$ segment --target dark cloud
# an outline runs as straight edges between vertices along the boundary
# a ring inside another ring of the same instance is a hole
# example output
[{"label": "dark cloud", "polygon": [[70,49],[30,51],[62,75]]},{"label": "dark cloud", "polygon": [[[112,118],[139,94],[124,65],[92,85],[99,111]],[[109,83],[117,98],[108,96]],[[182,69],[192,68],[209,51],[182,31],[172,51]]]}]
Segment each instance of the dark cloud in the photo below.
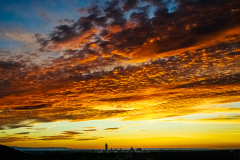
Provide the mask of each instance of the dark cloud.
[{"label": "dark cloud", "polygon": [[31,132],[21,132],[19,133],[14,133],[17,134],[21,135],[24,134],[29,134]]},{"label": "dark cloud", "polygon": [[65,131],[61,134],[70,135],[75,135],[84,134],[79,132],[73,131]]},{"label": "dark cloud", "polygon": [[[164,4],[164,1],[162,0],[142,0],[143,2],[147,2],[153,5],[158,5],[156,6]],[[168,2],[170,0],[166,1]]]},{"label": "dark cloud", "polygon": [[94,13],[101,14],[102,12],[102,8],[98,5],[100,4],[94,3],[93,3],[88,7],[86,9],[89,14],[96,14]]},{"label": "dark cloud", "polygon": [[[122,9],[118,0],[107,1],[103,8],[97,4],[93,4],[86,9],[88,15],[84,17],[80,17],[78,21],[71,25],[64,25],[56,26],[54,31],[50,34],[50,41],[56,44],[61,43],[65,43],[71,41],[78,41],[77,39],[82,37],[88,30],[95,28],[94,25],[101,26],[105,26],[101,34],[97,36],[93,33],[90,37],[96,36],[97,39],[102,39],[102,36],[109,36],[108,41],[101,41],[98,45],[110,51],[115,49],[119,49],[127,53],[133,50],[134,47],[139,47],[146,43],[150,39],[159,37],[154,43],[148,45],[158,53],[184,48],[196,45],[201,42],[204,38],[208,39],[210,34],[215,34],[220,31],[222,31],[237,25],[239,16],[232,16],[231,10],[226,10],[232,6],[236,6],[237,2],[233,0],[230,2],[225,1],[212,3],[201,0],[197,1],[176,1],[177,7],[178,6],[176,11],[170,13],[168,7],[169,3],[174,3],[174,1],[150,0],[143,0],[150,5],[139,8],[132,13],[131,13],[129,22],[139,23],[136,27],[125,29],[124,26],[128,21],[124,18],[125,11],[134,8],[138,2],[137,0],[127,0],[123,2]],[[212,4],[227,4],[228,7],[221,6],[211,12],[211,16],[205,14],[208,9],[214,6]],[[120,30],[115,33],[110,33],[108,27],[119,25],[123,26]],[[156,9],[153,18],[149,18],[148,8],[153,5]],[[43,40],[37,35],[39,42],[45,45],[47,41]],[[222,12],[226,13],[221,16],[217,16]],[[84,51],[83,54],[89,54],[87,48],[85,53]],[[99,50],[95,51],[96,53],[101,51]],[[179,19],[184,19],[180,21]],[[108,43],[106,47],[106,42]]]},{"label": "dark cloud", "polygon": [[128,11],[135,8],[137,6],[138,2],[138,0],[126,0],[123,5],[123,9],[124,11]]},{"label": "dark cloud", "polygon": [[[60,45],[61,44],[78,46],[78,51],[84,60],[88,54],[93,54],[110,53],[114,50],[121,50],[126,56],[132,52],[135,52],[132,58],[143,57],[141,56],[148,57],[148,50],[151,49],[156,54],[181,49],[198,45],[204,41],[213,38],[221,32],[238,25],[238,16],[232,16],[231,11],[226,9],[234,5],[235,6],[237,2],[233,0],[226,4],[229,6],[227,7],[222,6],[212,11],[210,16],[204,13],[212,7],[213,3],[207,3],[203,1],[176,1],[177,9],[175,12],[170,12],[168,8],[169,3],[175,3],[172,1],[150,0],[145,0],[149,5],[138,8],[132,12],[128,21],[124,17],[125,11],[137,5],[138,1],[136,0],[127,0],[123,2],[122,9],[118,0],[107,1],[104,8],[97,4],[93,4],[86,9],[88,15],[79,18],[79,20],[73,24],[69,25],[62,25],[56,26],[54,31],[49,35],[49,41],[53,43],[53,45]],[[92,38],[96,39],[96,46],[102,47],[100,48],[92,49],[88,44]],[[96,34],[96,32],[88,33],[89,31],[98,28],[95,26],[104,26],[100,34]],[[149,17],[149,7],[154,6],[156,10],[152,18]],[[45,44],[49,43],[38,36],[37,36],[40,43]],[[75,52],[70,53],[67,49],[66,52],[68,56],[76,56]],[[129,28],[126,25],[133,23],[138,23],[134,26]],[[133,51],[140,47],[143,47],[140,52]],[[226,14],[218,16],[220,12],[225,12]],[[74,57],[65,60],[70,62]],[[147,44],[150,40],[152,43]],[[81,40],[78,45],[79,38]],[[183,19],[180,22],[179,19]],[[226,3],[225,1],[221,3]]]},{"label": "dark cloud", "polygon": [[60,23],[64,23],[71,24],[75,22],[74,19],[65,19],[63,20],[59,20]]},{"label": "dark cloud", "polygon": [[106,17],[112,19],[113,21],[109,24],[112,25],[124,25],[126,21],[126,19],[124,17],[124,11],[120,8],[119,3],[120,5],[119,0],[114,0],[110,1],[107,1],[104,9],[105,15]]},{"label": "dark cloud", "polygon": [[46,50],[50,42],[51,41],[45,38],[43,38],[41,34],[36,34],[34,35],[37,41],[36,41],[40,46],[39,51],[43,52],[44,51]]},{"label": "dark cloud", "polygon": [[124,97],[110,98],[101,99],[98,101],[107,101],[111,102],[124,101],[132,101],[139,100],[145,98],[142,96],[124,96]]},{"label": "dark cloud", "polygon": [[25,64],[19,63],[21,62],[9,61],[0,61],[0,69],[7,70],[14,70],[22,68],[26,67],[25,66]]},{"label": "dark cloud", "polygon": [[240,51],[235,51],[237,52],[230,52],[229,55],[233,56],[240,55]]},{"label": "dark cloud", "polygon": [[[78,23],[77,21],[74,26],[73,24],[72,26],[67,25],[63,25],[57,26],[55,27],[55,31],[50,34],[51,40],[52,41],[57,43],[66,42],[70,40],[74,40],[72,39],[78,37],[79,34],[77,33],[75,25],[77,25]],[[87,22],[85,22],[85,26],[83,25],[84,28],[88,28],[90,27],[90,23],[89,26]],[[81,19],[80,22],[81,24]]]},{"label": "dark cloud", "polygon": [[[130,16],[131,21],[136,22],[137,22],[141,25],[147,25],[143,23],[146,23],[149,19],[148,14],[149,6],[144,6],[146,7],[142,7],[138,9],[140,11],[136,12],[133,12]],[[141,30],[143,26],[139,26],[139,30],[141,27]],[[148,25],[150,25],[149,23]]]},{"label": "dark cloud", "polygon": [[230,1],[226,0],[214,0],[210,1],[204,0],[200,0],[196,1],[197,4],[206,5],[211,5],[209,4],[214,5],[223,5],[228,3]]},{"label": "dark cloud", "polygon": [[28,106],[23,106],[15,107],[14,110],[28,110],[39,109],[49,107],[51,107],[51,104],[40,104],[42,105]]},{"label": "dark cloud", "polygon": [[119,0],[113,0],[111,1],[107,1],[105,2],[106,8],[105,10],[108,11],[112,9],[113,8],[117,7],[119,4]]},{"label": "dark cloud", "polygon": [[32,125],[28,124],[12,124],[4,126],[6,130],[7,129],[14,129],[24,127],[32,127]]},{"label": "dark cloud", "polygon": [[[208,78],[204,80],[192,82],[190,83],[186,83],[182,85],[177,86],[176,88],[191,88],[196,87],[196,88],[200,86],[205,86],[209,85],[211,86],[216,85],[220,86],[225,85],[229,85],[229,84],[233,85],[237,85],[240,84],[240,74],[233,74],[235,75],[231,75],[218,78]],[[238,94],[237,92],[236,94]]]},{"label": "dark cloud", "polygon": [[124,17],[124,12],[119,8],[115,8],[111,9],[106,9],[104,10],[106,14],[106,17],[109,18],[113,19],[113,23],[112,21],[111,25],[124,25],[126,23],[126,19]]},{"label": "dark cloud", "polygon": [[67,51],[66,49],[64,55],[74,55],[79,53],[81,51],[77,50],[69,49]]}]

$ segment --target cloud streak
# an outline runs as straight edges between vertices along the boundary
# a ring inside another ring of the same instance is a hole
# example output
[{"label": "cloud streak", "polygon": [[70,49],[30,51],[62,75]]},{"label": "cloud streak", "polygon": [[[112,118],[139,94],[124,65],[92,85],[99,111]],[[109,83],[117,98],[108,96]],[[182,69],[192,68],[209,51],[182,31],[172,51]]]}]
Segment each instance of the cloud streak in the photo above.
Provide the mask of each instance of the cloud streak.
[{"label": "cloud streak", "polygon": [[20,135],[25,134],[29,134],[31,132],[22,132],[18,133],[14,133]]},{"label": "cloud streak", "polygon": [[18,137],[12,136],[9,136],[5,137],[0,137],[0,142],[2,143],[6,143],[18,141],[26,141],[33,140],[33,138],[30,138],[26,136],[24,137]]},{"label": "cloud streak", "polygon": [[95,129],[88,129],[86,130],[82,130],[85,131],[98,131]]},{"label": "cloud streak", "polygon": [[40,140],[47,141],[58,140],[71,140],[75,138],[75,136],[82,134],[84,134],[79,132],[73,131],[65,131],[63,132],[59,135],[49,136],[42,136],[37,139]]},{"label": "cloud streak", "polygon": [[118,130],[122,128],[117,127],[115,128],[106,128],[102,130]]}]

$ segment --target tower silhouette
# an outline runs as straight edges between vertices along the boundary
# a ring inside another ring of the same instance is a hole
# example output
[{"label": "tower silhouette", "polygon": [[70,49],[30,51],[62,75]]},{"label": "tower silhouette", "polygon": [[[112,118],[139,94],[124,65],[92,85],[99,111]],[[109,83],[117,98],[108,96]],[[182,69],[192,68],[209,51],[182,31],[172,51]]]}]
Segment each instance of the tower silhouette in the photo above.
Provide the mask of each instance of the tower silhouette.
[{"label": "tower silhouette", "polygon": [[105,147],[105,152],[108,153],[108,146],[106,142]]}]

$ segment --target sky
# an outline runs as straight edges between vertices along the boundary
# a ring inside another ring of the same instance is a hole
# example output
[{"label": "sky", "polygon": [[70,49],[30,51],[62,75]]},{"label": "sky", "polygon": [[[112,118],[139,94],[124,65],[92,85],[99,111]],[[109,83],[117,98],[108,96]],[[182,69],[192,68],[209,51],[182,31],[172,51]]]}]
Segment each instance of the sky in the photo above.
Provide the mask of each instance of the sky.
[{"label": "sky", "polygon": [[101,149],[108,143],[109,148],[174,148],[197,148],[236,149],[240,147],[240,0],[114,0],[110,1],[78,0],[47,0],[43,1],[33,0],[0,0],[0,144],[11,146],[26,147],[60,147],[94,149]]}]

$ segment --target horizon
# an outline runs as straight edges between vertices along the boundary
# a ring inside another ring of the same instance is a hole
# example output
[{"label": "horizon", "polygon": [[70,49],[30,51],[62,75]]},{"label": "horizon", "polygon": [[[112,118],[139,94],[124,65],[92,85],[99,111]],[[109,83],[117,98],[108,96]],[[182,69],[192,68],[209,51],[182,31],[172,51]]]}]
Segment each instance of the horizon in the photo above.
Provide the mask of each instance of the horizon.
[{"label": "horizon", "polygon": [[[41,148],[34,147],[19,147],[13,146],[9,146],[7,147],[11,147],[17,149],[18,149],[21,151],[28,150],[40,150],[38,151],[47,150],[65,150],[63,149],[70,150],[106,150],[103,148],[97,149],[93,148],[91,149],[79,148],[75,148],[59,147],[39,147]],[[225,148],[221,149],[207,148],[140,148],[143,150],[162,150],[160,149],[165,150],[240,150],[238,149],[223,149]],[[129,148],[111,148],[108,150],[121,150],[119,149],[124,150],[130,150],[131,148],[131,147]],[[139,148],[134,148],[133,146],[133,149],[137,149]],[[22,148],[20,149],[18,148]]]},{"label": "horizon", "polygon": [[[11,146],[7,146],[10,147],[17,148],[21,148],[21,150],[36,149],[55,149],[53,148],[60,149],[66,149],[81,150],[105,150],[105,148],[94,148],[90,149],[84,148],[76,148],[60,147],[25,147]],[[186,149],[195,150],[193,149],[200,150],[198,149],[202,150],[200,149],[207,150],[229,150],[224,148],[220,149],[208,148],[145,148],[137,147],[133,147],[133,149],[141,148],[142,149],[151,149],[155,150],[154,149],[158,150],[163,149],[163,150],[167,149],[171,150],[171,149],[175,150],[176,149]],[[131,149],[131,147],[127,148],[110,148],[107,150],[112,150],[110,149],[114,150],[118,149],[127,150]],[[233,149],[229,149],[230,150],[235,150]]]},{"label": "horizon", "polygon": [[44,1],[32,0],[0,0],[0,144],[8,146],[29,147],[58,147],[96,149],[103,147],[106,142],[114,148],[126,148],[133,146],[137,148],[199,148],[222,149],[240,149],[240,0],[104,0],[100,1],[90,0],[48,0]]},{"label": "horizon", "polygon": [[[72,150],[106,150],[106,148],[89,148],[91,149],[83,148],[76,148],[60,147],[25,147],[11,146],[7,146],[10,147],[17,149],[20,149],[20,151],[27,150],[37,150],[41,151],[42,149],[45,150],[65,150],[63,149]],[[128,148],[114,148],[108,147],[108,150],[127,150],[132,149],[130,148],[136,149],[140,148],[144,150],[174,150],[186,150],[184,149],[189,150],[229,150],[224,148],[219,149],[211,148],[183,148],[185,147],[181,148],[148,148],[134,147],[132,146]],[[235,150],[233,149],[228,149],[231,150]]]}]

